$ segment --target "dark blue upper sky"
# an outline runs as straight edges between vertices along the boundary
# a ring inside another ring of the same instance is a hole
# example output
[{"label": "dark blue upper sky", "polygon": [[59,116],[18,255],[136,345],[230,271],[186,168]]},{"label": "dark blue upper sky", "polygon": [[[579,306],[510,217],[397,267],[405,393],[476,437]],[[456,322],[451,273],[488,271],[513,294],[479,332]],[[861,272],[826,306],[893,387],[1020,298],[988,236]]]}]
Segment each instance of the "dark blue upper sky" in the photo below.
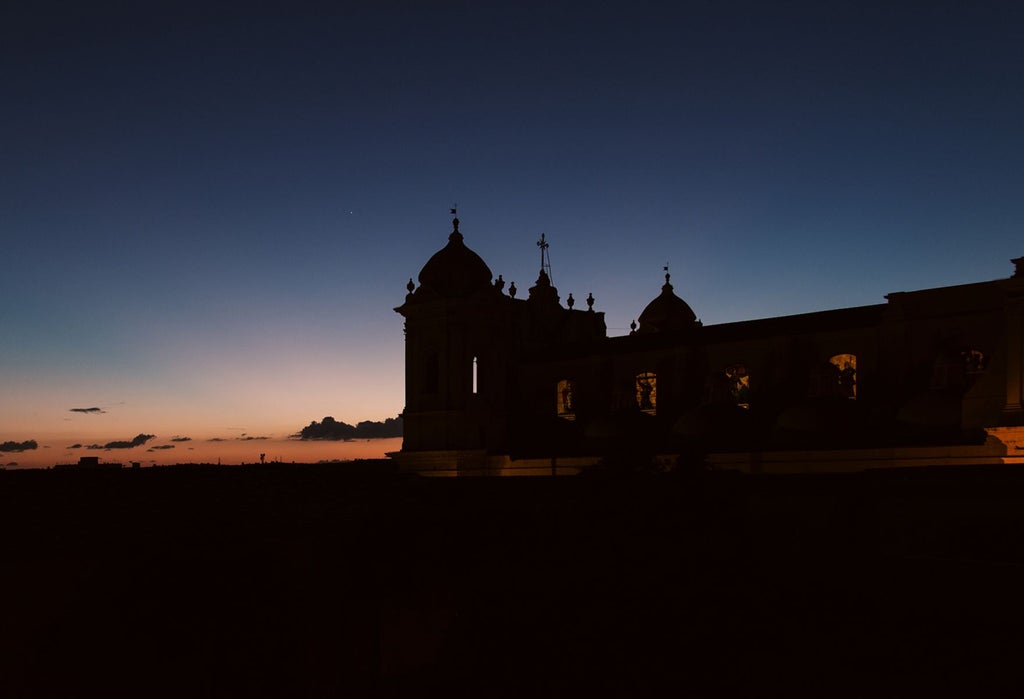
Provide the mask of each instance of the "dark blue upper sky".
[{"label": "dark blue upper sky", "polygon": [[[1024,254],[1024,4],[987,2],[384,2],[354,3],[31,2],[0,9],[0,224],[5,262],[0,280],[2,377],[36,377],[39,392],[64,401],[52,376],[77,377],[81,399],[117,401],[125,381],[151,383],[152,400],[186,409],[189,400],[175,393],[184,376],[194,376],[194,400],[214,400],[203,372],[255,383],[296,362],[331,381],[293,389],[309,396],[311,419],[335,401],[338,419],[382,418],[401,410],[401,321],[390,309],[403,301],[405,283],[447,239],[449,207],[457,201],[467,244],[524,292],[537,276],[537,236],[546,232],[561,296],[594,294],[613,334],[621,334],[660,288],[662,265],[670,263],[676,290],[707,324],[883,301],[883,293],[1009,276],[1009,258]],[[367,372],[388,378],[367,388],[357,378]]]}]

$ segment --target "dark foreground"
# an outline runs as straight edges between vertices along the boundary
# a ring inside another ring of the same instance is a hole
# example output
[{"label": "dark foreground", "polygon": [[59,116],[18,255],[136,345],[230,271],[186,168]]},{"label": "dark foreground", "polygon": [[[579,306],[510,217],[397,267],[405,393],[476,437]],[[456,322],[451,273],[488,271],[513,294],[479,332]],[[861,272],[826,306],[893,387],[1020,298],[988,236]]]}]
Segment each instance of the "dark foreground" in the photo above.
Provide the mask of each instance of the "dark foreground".
[{"label": "dark foreground", "polygon": [[422,481],[334,467],[175,469],[109,472],[0,472],[1,549],[0,696],[469,696],[911,696],[964,690],[980,696],[1012,695],[1024,674],[1024,474],[1000,469],[770,478],[715,474],[680,477]]}]

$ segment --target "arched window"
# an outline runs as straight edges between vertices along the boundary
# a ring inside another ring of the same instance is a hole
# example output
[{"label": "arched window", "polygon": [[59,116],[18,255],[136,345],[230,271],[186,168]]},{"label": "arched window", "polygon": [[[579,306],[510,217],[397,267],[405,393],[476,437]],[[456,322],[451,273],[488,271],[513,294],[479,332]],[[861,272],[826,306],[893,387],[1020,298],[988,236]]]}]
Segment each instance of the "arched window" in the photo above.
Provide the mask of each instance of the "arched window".
[{"label": "arched window", "polygon": [[731,402],[739,407],[746,409],[750,408],[749,395],[750,391],[749,386],[749,377],[745,366],[741,364],[736,364],[725,369],[725,376],[727,380]]},{"label": "arched window", "polygon": [[852,354],[839,354],[830,358],[831,365],[835,368],[833,389],[835,394],[852,400],[856,399],[857,391],[857,356]]},{"label": "arched window", "polygon": [[575,386],[573,381],[565,379],[558,382],[557,386],[556,407],[556,413],[558,417],[568,420],[574,420],[576,416],[575,413]]},{"label": "arched window", "polygon": [[472,392],[475,396],[478,392],[478,359],[475,355],[472,359]]},{"label": "arched window", "polygon": [[651,372],[642,372],[636,376],[636,399],[639,409],[643,412],[652,415],[656,415],[657,405],[657,378],[655,373]]}]

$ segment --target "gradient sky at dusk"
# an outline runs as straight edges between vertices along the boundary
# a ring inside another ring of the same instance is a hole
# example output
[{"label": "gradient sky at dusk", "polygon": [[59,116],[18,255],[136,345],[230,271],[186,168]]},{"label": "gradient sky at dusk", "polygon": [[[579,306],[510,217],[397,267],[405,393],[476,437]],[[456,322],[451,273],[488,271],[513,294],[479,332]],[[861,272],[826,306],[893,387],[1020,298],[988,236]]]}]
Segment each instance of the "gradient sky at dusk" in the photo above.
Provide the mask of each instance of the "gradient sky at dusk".
[{"label": "gradient sky at dusk", "polygon": [[445,244],[456,202],[467,244],[524,293],[539,271],[536,239],[545,232],[560,296],[594,294],[612,335],[621,334],[660,288],[666,261],[676,290],[706,324],[881,302],[885,293],[1010,276],[1009,258],[1024,255],[1024,6],[1019,2],[343,2],[331,3],[47,2],[7,2],[0,11],[0,120],[0,442],[38,440],[39,450],[0,455],[1,462],[48,466],[86,453],[66,447],[155,435],[144,447],[95,455],[122,461],[256,460],[260,452],[287,460],[347,457],[350,445],[289,445],[287,436],[325,414],[350,423],[396,416],[403,408],[403,320],[392,311],[427,258]]}]

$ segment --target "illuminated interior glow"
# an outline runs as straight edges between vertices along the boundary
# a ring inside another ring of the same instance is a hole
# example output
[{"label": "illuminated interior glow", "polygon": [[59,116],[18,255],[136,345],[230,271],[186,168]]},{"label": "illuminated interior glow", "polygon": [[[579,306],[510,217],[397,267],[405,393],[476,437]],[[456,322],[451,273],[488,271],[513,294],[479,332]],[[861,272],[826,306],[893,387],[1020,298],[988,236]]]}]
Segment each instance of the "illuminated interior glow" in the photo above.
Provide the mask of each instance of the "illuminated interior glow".
[{"label": "illuminated interior glow", "polygon": [[657,378],[655,373],[651,372],[642,372],[636,376],[636,399],[640,411],[650,415],[656,415],[657,407]]},{"label": "illuminated interior glow", "polygon": [[856,382],[857,360],[856,355],[850,354],[838,354],[830,358],[830,363],[837,369],[836,380],[838,394],[852,400],[856,400],[857,388]]},{"label": "illuminated interior glow", "polygon": [[561,418],[568,420],[575,420],[575,399],[574,397],[575,387],[573,382],[567,379],[564,379],[558,382],[556,394],[556,414]]},{"label": "illuminated interior glow", "polygon": [[729,382],[730,394],[733,401],[738,407],[745,409],[749,409],[750,405],[749,398],[749,376],[744,365],[738,364],[730,367],[725,370],[725,374]]}]

